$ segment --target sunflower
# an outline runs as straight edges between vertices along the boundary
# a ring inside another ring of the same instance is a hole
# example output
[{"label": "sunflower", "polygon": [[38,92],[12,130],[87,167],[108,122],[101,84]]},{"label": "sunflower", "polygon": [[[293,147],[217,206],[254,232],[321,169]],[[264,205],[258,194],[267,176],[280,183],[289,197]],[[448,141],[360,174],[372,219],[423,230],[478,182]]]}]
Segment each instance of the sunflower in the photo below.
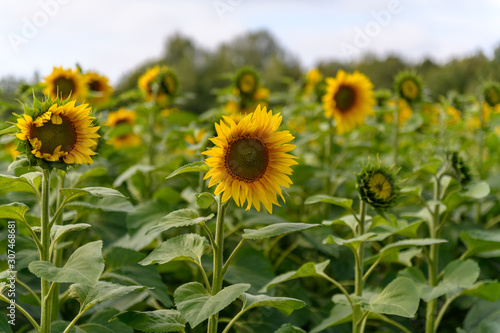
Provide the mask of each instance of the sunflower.
[{"label": "sunflower", "polygon": [[106,102],[110,97],[112,95],[113,89],[109,84],[108,78],[97,73],[93,72],[89,72],[85,74],[85,78],[87,86],[89,93],[89,99],[91,103],[97,104],[101,104]]},{"label": "sunflower", "polygon": [[472,179],[472,177],[470,169],[458,152],[454,151],[455,152],[449,152],[446,157],[448,162],[449,166],[447,174],[453,177],[463,186],[469,184]]},{"label": "sunflower", "polygon": [[327,87],[327,91],[323,98],[323,105],[326,117],[333,117],[336,122],[337,132],[340,134],[347,132],[363,124],[366,116],[374,113],[373,108],[375,101],[373,97],[373,85],[366,76],[356,71],[352,74],[348,74],[342,70],[338,70],[336,78],[326,78]]},{"label": "sunflower", "polygon": [[136,147],[140,145],[142,141],[140,136],[137,135],[133,133],[129,133],[124,135],[114,137],[108,140],[108,143],[114,147],[115,149],[119,149],[131,147]]},{"label": "sunflower", "polygon": [[236,87],[242,95],[251,96],[256,92],[259,86],[259,77],[256,71],[251,68],[247,67],[242,67],[237,73],[235,79],[235,85]]},{"label": "sunflower", "polygon": [[381,165],[373,166],[369,164],[363,167],[363,169],[360,175],[357,175],[357,184],[359,193],[362,200],[370,204],[375,209],[380,208],[384,209],[393,206],[399,196],[399,187],[396,182],[395,172],[390,168]]},{"label": "sunflower", "polygon": [[111,112],[108,114],[108,118],[106,124],[107,126],[112,127],[125,123],[130,125],[134,125],[137,116],[135,111],[129,110],[126,109],[122,107],[117,111]]},{"label": "sunflower", "polygon": [[72,99],[83,100],[87,95],[87,87],[85,78],[80,74],[78,70],[66,69],[54,67],[52,72],[49,76],[45,77],[45,85],[44,94],[50,96],[54,100],[58,97],[65,101],[70,95]]},{"label": "sunflower", "polygon": [[138,83],[139,88],[143,91],[146,96],[146,100],[152,100],[155,94],[154,87],[157,86],[156,95],[157,101],[163,101],[167,99],[172,98],[175,94],[177,90],[178,86],[178,82],[177,77],[174,72],[165,66],[161,66],[157,65],[149,69],[139,78]]},{"label": "sunflower", "polygon": [[21,131],[16,134],[17,138],[25,142],[26,152],[30,158],[32,156],[38,159],[38,164],[43,164],[43,161],[56,162],[62,162],[65,164],[93,164],[91,156],[96,154],[89,148],[97,143],[93,140],[100,136],[96,133],[100,126],[93,126],[93,119],[90,115],[91,108],[86,104],[76,106],[74,101],[67,100],[63,102],[49,100],[42,105],[39,101],[35,101],[42,106],[39,110],[35,107],[17,119],[17,126]]},{"label": "sunflower", "polygon": [[415,103],[420,101],[422,97],[422,85],[420,77],[413,73],[408,71],[403,71],[398,74],[395,78],[394,83],[394,88],[397,94],[400,98],[406,100],[409,104]]},{"label": "sunflower", "polygon": [[494,107],[496,105],[500,103],[500,84],[499,84],[495,82],[488,82],[483,85],[482,89],[482,93],[484,100],[488,106]]},{"label": "sunflower", "polygon": [[284,202],[281,186],[288,188],[292,182],[288,176],[293,172],[290,166],[297,164],[293,156],[287,153],[294,149],[296,145],[288,144],[294,137],[287,131],[276,132],[283,118],[278,114],[274,114],[259,105],[253,113],[246,115],[237,125],[231,118],[224,116],[220,124],[215,124],[217,136],[210,139],[216,146],[202,153],[209,156],[204,162],[211,168],[203,179],[210,178],[209,187],[218,184],[215,190],[216,196],[222,193],[222,203],[232,198],[240,208],[248,200],[247,211],[253,205],[259,212],[261,204],[272,214],[273,203],[279,206],[277,199],[278,193]]}]

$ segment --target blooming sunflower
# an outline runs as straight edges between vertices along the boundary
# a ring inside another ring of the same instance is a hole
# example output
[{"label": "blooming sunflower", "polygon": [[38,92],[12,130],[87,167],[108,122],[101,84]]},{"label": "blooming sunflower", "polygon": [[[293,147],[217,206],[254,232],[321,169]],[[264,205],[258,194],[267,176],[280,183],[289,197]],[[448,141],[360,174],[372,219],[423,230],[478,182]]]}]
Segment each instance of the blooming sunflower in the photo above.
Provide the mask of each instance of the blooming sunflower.
[{"label": "blooming sunflower", "polygon": [[366,116],[374,113],[373,108],[375,101],[373,94],[373,85],[365,75],[356,71],[352,74],[348,74],[342,70],[338,70],[336,78],[326,78],[327,87],[327,91],[323,98],[323,107],[325,111],[325,116],[334,118],[336,123],[337,131],[340,134],[347,132],[363,124]]},{"label": "blooming sunflower", "polygon": [[409,103],[415,103],[420,101],[422,97],[422,85],[420,77],[413,73],[408,71],[403,71],[398,74],[395,78],[394,83],[394,88],[397,94],[400,98],[405,100]]},{"label": "blooming sunflower", "polygon": [[133,133],[129,133],[124,135],[114,137],[108,140],[108,143],[114,147],[115,149],[119,149],[131,147],[136,147],[140,145],[142,141],[140,136],[137,135]]},{"label": "blooming sunflower", "polygon": [[373,166],[369,164],[364,166],[361,174],[357,175],[357,184],[359,193],[362,200],[370,204],[375,209],[380,208],[384,209],[393,206],[399,196],[400,192],[398,184],[396,182],[395,172],[390,168],[380,165]]},{"label": "blooming sunflower", "polygon": [[45,77],[45,85],[44,94],[50,96],[54,101],[58,97],[65,101],[70,95],[72,99],[83,100],[87,95],[87,87],[85,78],[80,74],[78,70],[66,69],[54,67],[52,72],[49,76]]},{"label": "blooming sunflower", "polygon": [[157,87],[157,93],[156,97],[158,101],[163,101],[167,99],[172,98],[175,94],[177,90],[178,86],[178,82],[177,77],[173,71],[166,66],[161,66],[157,65],[149,69],[139,78],[138,83],[139,88],[145,93],[147,100],[152,100],[154,97],[154,87],[156,83]]},{"label": "blooming sunflower", "polygon": [[107,126],[112,127],[125,123],[130,125],[134,125],[136,117],[137,117],[136,112],[132,110],[128,110],[122,107],[117,111],[109,112],[108,117],[106,124]]},{"label": "blooming sunflower", "polygon": [[242,95],[252,96],[257,90],[259,86],[259,77],[256,71],[248,67],[242,67],[237,73],[235,79],[235,85],[236,87]]},{"label": "blooming sunflower", "polygon": [[109,84],[108,78],[97,73],[93,72],[89,72],[85,74],[85,78],[89,94],[89,99],[91,103],[97,104],[101,104],[106,102],[110,97],[112,95],[113,89]]},{"label": "blooming sunflower", "polygon": [[[28,157],[38,158],[38,164],[43,164],[43,161],[54,162],[62,162],[65,164],[93,164],[91,156],[96,154],[89,148],[97,143],[93,140],[100,136],[96,133],[100,126],[93,126],[93,119],[90,115],[91,108],[86,104],[76,106],[74,101],[67,100],[63,102],[49,100],[42,104],[36,100],[33,109],[27,109],[27,112],[18,118],[16,126],[21,130],[16,134],[17,138],[24,141]],[[41,106],[39,110],[35,105],[36,101]]]},{"label": "blooming sunflower", "polygon": [[246,115],[237,125],[231,118],[224,116],[220,124],[215,124],[217,136],[210,139],[216,146],[202,153],[209,156],[204,162],[211,168],[203,179],[210,178],[209,187],[218,184],[215,190],[216,196],[222,193],[222,203],[232,198],[240,208],[248,200],[247,211],[253,205],[259,212],[261,204],[272,214],[273,204],[278,205],[277,194],[285,201],[281,191],[282,186],[288,188],[292,182],[288,176],[293,172],[290,166],[297,164],[293,156],[287,153],[294,149],[296,145],[288,144],[294,137],[287,131],[276,132],[283,118],[278,114],[274,114],[259,105],[253,113]]}]

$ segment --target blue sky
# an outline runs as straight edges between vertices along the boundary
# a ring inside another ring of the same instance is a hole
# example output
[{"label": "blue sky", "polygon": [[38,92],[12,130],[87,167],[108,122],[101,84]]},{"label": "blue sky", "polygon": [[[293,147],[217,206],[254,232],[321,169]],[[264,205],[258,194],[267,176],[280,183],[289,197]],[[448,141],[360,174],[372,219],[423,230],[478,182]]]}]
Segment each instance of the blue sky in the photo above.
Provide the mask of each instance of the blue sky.
[{"label": "blue sky", "polygon": [[267,0],[37,0],[7,1],[3,0],[0,18],[0,53],[2,61],[0,76],[13,75],[30,79],[36,70],[43,76],[50,74],[53,66],[73,67],[78,61],[85,69],[96,70],[108,76],[115,82],[126,72],[144,61],[161,56],[166,38],[176,32],[189,36],[200,46],[210,49],[249,30],[267,29],[278,39],[282,46],[299,58],[305,70],[321,59],[337,59],[344,60],[358,57],[365,52],[373,52],[379,55],[394,53],[416,62],[428,56],[437,61],[445,61],[451,57],[471,55],[480,50],[489,56],[500,43],[500,1],[496,0],[361,0]]}]

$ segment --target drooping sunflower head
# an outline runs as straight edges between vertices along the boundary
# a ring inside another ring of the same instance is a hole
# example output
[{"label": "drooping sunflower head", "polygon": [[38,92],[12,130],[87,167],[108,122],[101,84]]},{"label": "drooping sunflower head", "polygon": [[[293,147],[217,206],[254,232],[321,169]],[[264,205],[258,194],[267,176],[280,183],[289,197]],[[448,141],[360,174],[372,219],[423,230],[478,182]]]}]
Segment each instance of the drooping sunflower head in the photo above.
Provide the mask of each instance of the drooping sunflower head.
[{"label": "drooping sunflower head", "polygon": [[104,103],[109,100],[110,96],[112,95],[113,89],[109,84],[108,78],[104,76],[94,72],[89,72],[85,74],[85,78],[87,86],[88,92],[89,101],[94,104],[100,104]]},{"label": "drooping sunflower head", "polygon": [[396,180],[395,172],[390,168],[383,166],[379,163],[378,165],[374,165],[368,164],[364,166],[362,172],[357,177],[357,183],[358,189],[361,199],[376,209],[385,209],[394,205],[396,202],[400,194],[400,190]]},{"label": "drooping sunflower head", "polygon": [[259,82],[260,80],[258,75],[256,71],[251,68],[247,67],[243,67],[238,70],[235,77],[235,87],[240,91],[238,92],[242,95],[248,96],[252,96],[257,90],[259,86]]},{"label": "drooping sunflower head", "polygon": [[91,156],[96,154],[89,148],[97,144],[95,139],[99,138],[98,130],[100,126],[95,126],[93,122],[94,118],[90,116],[91,108],[86,104],[76,105],[75,101],[61,101],[57,99],[53,101],[49,98],[42,103],[35,99],[32,108],[25,107],[25,114],[18,117],[16,126],[21,130],[15,135],[24,143],[22,151],[32,163],[45,167],[50,167],[64,168],[72,164],[93,164]]},{"label": "drooping sunflower head", "polygon": [[82,100],[86,98],[87,94],[87,88],[86,81],[83,75],[80,74],[78,70],[68,69],[63,69],[63,67],[54,67],[52,73],[46,77],[44,83],[45,85],[44,94],[50,96],[50,98],[54,100],[58,98],[65,100],[69,97],[76,100]]},{"label": "drooping sunflower head", "polygon": [[410,104],[418,102],[422,99],[423,90],[422,89],[422,82],[419,76],[412,72],[408,71],[403,71],[398,74],[395,78],[394,83],[394,88],[396,93],[400,98],[405,100]]},{"label": "drooping sunflower head", "polygon": [[137,116],[135,111],[126,109],[126,108],[121,107],[118,111],[109,112],[108,117],[106,124],[107,126],[112,127],[117,126],[121,124],[128,124],[132,127],[135,123],[135,121]]},{"label": "drooping sunflower head", "polygon": [[139,88],[144,92],[147,100],[153,100],[156,94],[157,101],[163,101],[171,99],[175,96],[178,88],[178,80],[176,74],[171,69],[166,66],[161,66],[157,65],[149,69],[139,78],[138,83]]},{"label": "drooping sunflower head", "polygon": [[210,140],[216,145],[201,154],[209,156],[205,161],[210,168],[204,179],[210,178],[209,187],[218,184],[215,190],[216,195],[222,194],[222,203],[232,198],[239,207],[248,202],[247,211],[253,206],[260,212],[261,203],[271,214],[273,205],[278,205],[277,194],[284,200],[282,192],[282,187],[288,188],[292,182],[288,176],[292,174],[291,166],[297,164],[292,155],[288,154],[296,146],[288,143],[294,138],[288,131],[277,131],[283,118],[278,114],[274,114],[259,105],[254,112],[247,115],[237,124],[229,117],[224,116],[220,124],[214,124],[218,135]]},{"label": "drooping sunflower head", "polygon": [[482,89],[482,93],[484,100],[489,107],[493,107],[496,105],[500,103],[500,84],[499,84],[495,82],[488,82],[483,85]]},{"label": "drooping sunflower head", "polygon": [[373,85],[365,75],[356,71],[352,74],[348,74],[342,70],[339,70],[335,78],[326,78],[327,87],[327,91],[323,98],[323,106],[326,116],[335,119],[337,131],[340,134],[347,132],[363,124],[366,116],[374,113],[373,108],[375,101],[373,94]]},{"label": "drooping sunflower head", "polygon": [[455,151],[447,153],[446,157],[448,165],[446,174],[447,174],[453,177],[463,186],[469,184],[472,179],[472,175],[469,167],[464,160],[459,154],[458,152]]}]

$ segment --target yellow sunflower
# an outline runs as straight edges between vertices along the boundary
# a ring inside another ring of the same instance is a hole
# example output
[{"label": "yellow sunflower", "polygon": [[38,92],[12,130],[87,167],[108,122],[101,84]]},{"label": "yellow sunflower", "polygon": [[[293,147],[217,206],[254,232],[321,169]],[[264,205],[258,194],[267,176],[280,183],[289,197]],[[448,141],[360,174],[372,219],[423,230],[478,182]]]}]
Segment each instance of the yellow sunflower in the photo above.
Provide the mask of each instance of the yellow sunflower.
[{"label": "yellow sunflower", "polygon": [[177,78],[173,71],[172,71],[166,66],[161,66],[157,65],[149,69],[139,78],[138,83],[139,88],[143,91],[146,96],[146,100],[152,100],[154,97],[154,85],[157,84],[158,85],[157,92],[157,101],[163,101],[167,99],[172,97],[176,93],[178,84]]},{"label": "yellow sunflower", "polygon": [[235,81],[235,86],[239,91],[243,95],[251,96],[255,93],[259,86],[259,77],[256,71],[251,68],[247,67],[242,67],[244,68],[240,68],[236,74]]},{"label": "yellow sunflower", "polygon": [[117,111],[111,112],[108,114],[108,118],[106,124],[107,126],[112,127],[125,123],[130,125],[134,125],[137,116],[135,111],[131,110],[128,110],[122,107]]},{"label": "yellow sunflower", "polygon": [[108,78],[97,73],[93,72],[89,72],[85,74],[85,78],[87,86],[89,93],[89,99],[91,103],[97,104],[101,104],[106,102],[110,97],[112,95],[113,89],[109,84]]},{"label": "yellow sunflower", "polygon": [[445,111],[448,116],[448,119],[446,123],[448,126],[452,126],[460,123],[462,119],[462,115],[460,111],[453,107],[454,106],[448,105],[450,106],[446,107]]},{"label": "yellow sunflower", "polygon": [[347,132],[363,124],[366,116],[374,113],[373,108],[375,104],[375,100],[373,96],[373,85],[365,75],[356,71],[352,74],[348,74],[341,69],[337,74],[336,78],[327,78],[327,91],[323,98],[323,105],[326,116],[335,119],[337,131],[340,134]]},{"label": "yellow sunflower", "polygon": [[85,78],[80,74],[78,70],[66,69],[54,67],[52,73],[46,77],[44,83],[45,85],[44,94],[49,96],[54,100],[58,97],[65,101],[70,95],[72,99],[83,100],[87,95],[87,87]]},{"label": "yellow sunflower", "polygon": [[123,136],[114,137],[108,140],[108,143],[114,147],[115,149],[119,149],[131,147],[135,147],[139,146],[142,142],[141,138],[137,135],[133,133],[128,133],[130,134],[121,135]]},{"label": "yellow sunflower", "polygon": [[422,99],[422,94],[423,92],[422,87],[422,83],[420,77],[414,73],[409,71],[404,71],[399,73],[395,78],[394,83],[394,88],[397,94],[401,99],[405,99],[410,104],[418,102]]},{"label": "yellow sunflower", "polygon": [[272,214],[273,203],[279,206],[277,199],[278,193],[284,202],[281,186],[288,188],[292,182],[288,176],[293,172],[290,166],[297,164],[293,156],[287,153],[294,149],[296,145],[288,144],[294,137],[287,131],[277,131],[282,120],[280,114],[274,114],[259,105],[253,113],[247,115],[237,125],[231,118],[224,116],[220,124],[215,124],[217,136],[210,139],[216,146],[202,153],[209,156],[205,161],[210,168],[204,179],[210,178],[209,187],[218,184],[215,190],[216,196],[222,193],[222,203],[232,198],[240,208],[248,200],[247,211],[253,205],[259,212],[261,204]]},{"label": "yellow sunflower", "polygon": [[25,142],[30,153],[37,158],[52,162],[57,162],[61,160],[67,164],[93,164],[91,156],[96,154],[89,148],[97,143],[93,140],[101,136],[96,133],[100,126],[93,126],[93,118],[89,115],[91,110],[88,104],[84,104],[76,106],[74,101],[70,101],[65,104],[59,105],[55,103],[50,106],[47,111],[39,114],[33,117],[31,115],[25,114],[17,119],[17,126],[21,132],[16,134],[17,138]]}]

